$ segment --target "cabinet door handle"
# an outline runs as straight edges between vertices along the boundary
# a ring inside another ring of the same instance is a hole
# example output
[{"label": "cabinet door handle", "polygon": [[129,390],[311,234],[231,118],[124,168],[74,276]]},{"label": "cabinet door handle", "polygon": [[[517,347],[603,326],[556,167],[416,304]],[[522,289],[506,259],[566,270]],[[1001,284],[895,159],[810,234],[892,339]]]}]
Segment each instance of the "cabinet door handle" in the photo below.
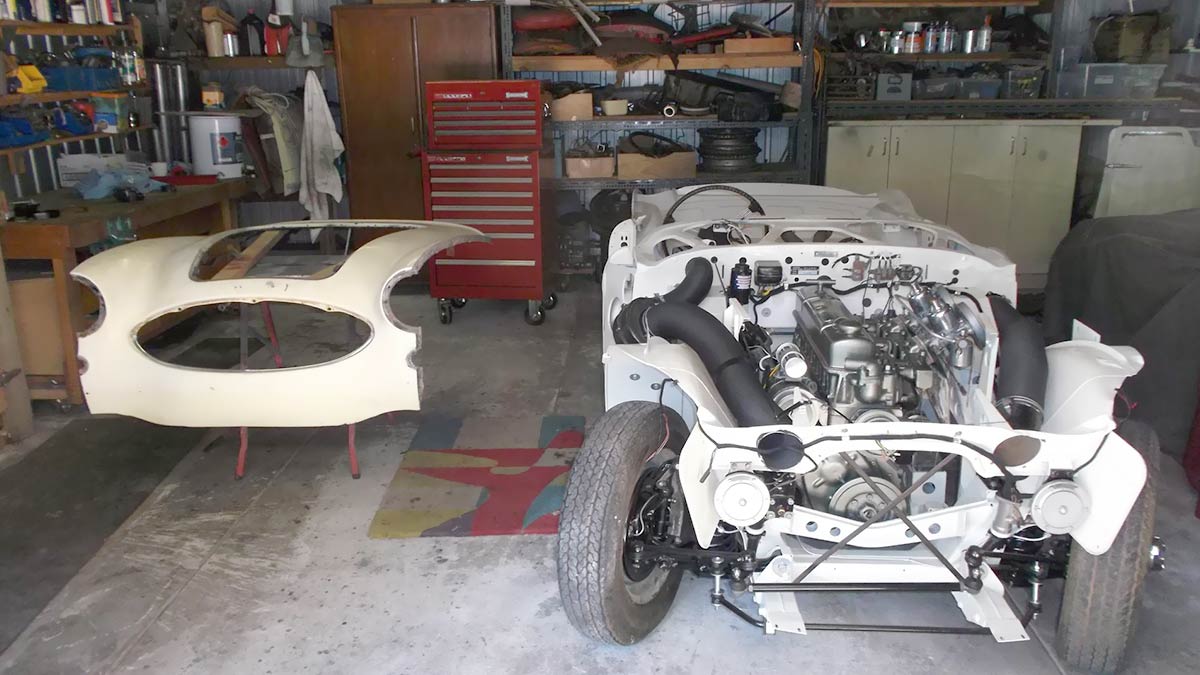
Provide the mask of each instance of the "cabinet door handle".
[{"label": "cabinet door handle", "polygon": [[1021,155],[1026,157],[1028,149],[1028,136],[1022,138],[1023,146]]},{"label": "cabinet door handle", "polygon": [[894,155],[899,157],[901,147],[900,143],[900,139],[898,136],[895,140],[895,144]]},{"label": "cabinet door handle", "polygon": [[882,152],[881,156],[885,157],[888,156],[890,142],[888,138],[884,138],[884,141],[882,145]]},{"label": "cabinet door handle", "polygon": [[1014,136],[1010,138],[1010,155],[1014,155],[1015,153],[1016,137]]},{"label": "cabinet door handle", "polygon": [[1184,132],[1167,130],[1143,130],[1141,131],[1131,131],[1122,133],[1122,138],[1125,138],[1133,136],[1175,136],[1182,137]]},{"label": "cabinet door handle", "polygon": [[417,115],[420,137],[422,144],[425,134],[423,85],[421,73],[418,19],[415,15],[410,18],[411,24],[411,44],[414,67],[414,91],[417,108]]}]

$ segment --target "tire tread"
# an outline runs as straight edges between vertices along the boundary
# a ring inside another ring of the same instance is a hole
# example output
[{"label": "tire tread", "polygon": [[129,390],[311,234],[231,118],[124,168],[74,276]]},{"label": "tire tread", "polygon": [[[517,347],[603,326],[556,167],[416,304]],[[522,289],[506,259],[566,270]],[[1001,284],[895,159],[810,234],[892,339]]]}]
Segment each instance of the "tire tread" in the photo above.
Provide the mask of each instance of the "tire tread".
[{"label": "tire tread", "polygon": [[[654,625],[643,631],[632,625],[610,596],[612,584],[624,582],[614,578],[611,561],[619,556],[611,543],[623,541],[628,495],[622,494],[624,485],[631,487],[640,474],[644,457],[636,453],[643,448],[653,449],[663,440],[662,408],[649,402],[630,402],[618,405],[601,417],[588,434],[568,477],[557,543],[557,555],[559,590],[564,609],[572,624],[586,636],[605,643],[628,645],[642,638]],[[668,607],[678,585],[679,571],[675,570],[675,579],[669,586]]]},{"label": "tire tread", "polygon": [[1149,549],[1153,537],[1160,449],[1153,430],[1140,423],[1126,422],[1117,433],[1142,454],[1147,463],[1147,481],[1110,549],[1104,554],[1095,557],[1073,542],[1058,627],[1057,645],[1060,656],[1073,667],[1095,673],[1112,673],[1120,668],[1129,642],[1135,631],[1140,594],[1148,566]]}]

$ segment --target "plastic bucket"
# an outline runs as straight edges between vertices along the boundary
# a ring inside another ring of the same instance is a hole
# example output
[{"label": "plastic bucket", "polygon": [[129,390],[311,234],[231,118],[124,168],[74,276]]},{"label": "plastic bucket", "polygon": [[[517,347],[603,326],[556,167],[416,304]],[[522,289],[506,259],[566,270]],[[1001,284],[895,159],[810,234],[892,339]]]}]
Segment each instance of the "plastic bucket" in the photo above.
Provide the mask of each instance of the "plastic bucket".
[{"label": "plastic bucket", "polygon": [[188,116],[189,134],[194,174],[207,175],[216,174],[223,178],[240,178],[243,172],[243,149],[240,118],[235,115],[212,114]]}]

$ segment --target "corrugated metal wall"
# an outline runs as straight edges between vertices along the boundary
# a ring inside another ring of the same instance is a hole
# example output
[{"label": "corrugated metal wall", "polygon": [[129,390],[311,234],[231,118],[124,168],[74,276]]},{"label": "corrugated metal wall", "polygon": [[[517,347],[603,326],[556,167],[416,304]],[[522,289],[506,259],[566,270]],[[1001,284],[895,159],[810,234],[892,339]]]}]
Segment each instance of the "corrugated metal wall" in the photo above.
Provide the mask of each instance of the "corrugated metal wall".
[{"label": "corrugated metal wall", "polygon": [[[209,82],[216,82],[221,85],[228,99],[232,100],[243,88],[255,86],[272,93],[297,93],[302,96],[306,71],[292,68],[265,69],[211,70],[194,73],[194,82],[197,87]],[[239,215],[242,225],[255,225],[307,218],[307,213],[299,204],[293,195],[285,201],[271,202],[245,201],[240,204]],[[312,17],[329,24],[331,7],[341,3],[325,0],[295,0],[295,18]],[[341,124],[338,106],[338,87],[335,68],[327,67],[317,71],[340,133]],[[226,0],[236,18],[241,19],[251,7],[263,19],[272,3],[252,0]],[[330,217],[343,218],[349,217],[348,198],[344,198],[340,204],[333,204]]]}]

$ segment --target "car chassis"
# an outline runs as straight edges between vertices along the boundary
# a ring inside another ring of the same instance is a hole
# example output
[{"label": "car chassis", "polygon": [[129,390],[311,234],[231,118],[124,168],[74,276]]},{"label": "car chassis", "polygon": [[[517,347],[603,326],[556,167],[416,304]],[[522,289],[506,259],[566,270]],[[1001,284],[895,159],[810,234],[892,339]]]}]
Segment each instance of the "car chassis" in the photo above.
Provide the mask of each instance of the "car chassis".
[{"label": "car chassis", "polygon": [[[641,198],[632,217],[613,230],[603,281],[606,408],[667,428],[637,475],[618,549],[630,604],[618,613],[603,595],[592,599],[606,617],[599,624],[581,615],[577,575],[576,532],[595,537],[599,529],[577,522],[584,499],[604,499],[603,488],[582,486],[585,475],[594,483],[586,444],[570,478],[559,546],[560,589],[575,626],[598,639],[629,644],[653,628],[662,615],[622,627],[619,616],[655,602],[683,568],[713,579],[711,601],[770,633],[827,630],[990,634],[999,642],[1028,640],[1027,625],[1040,612],[1044,580],[1064,574],[1071,556],[1103,556],[1120,536],[1149,543],[1149,532],[1125,533],[1148,478],[1146,452],[1119,435],[1112,411],[1116,389],[1143,364],[1136,350],[1101,344],[1098,335],[1079,323],[1073,340],[1043,349],[1015,311],[1015,267],[998,252],[974,245],[947,229],[922,220],[893,195],[865,196],[807,185],[703,186]],[[798,594],[816,592],[951,592],[969,625],[850,624],[806,622]],[[731,381],[745,367],[774,398],[773,419],[747,411],[755,389]],[[867,355],[832,366],[844,339],[874,340],[882,368]],[[878,379],[907,368],[915,374],[890,403],[878,401]],[[810,376],[777,381],[797,346]],[[752,593],[758,617],[729,600],[724,584]],[[824,478],[835,474],[833,498],[813,498]],[[1161,566],[1158,540],[1137,554]],[[757,272],[764,265],[784,271],[760,285]],[[1017,363],[1027,360],[1044,364],[1031,379]],[[1030,588],[1024,604],[1008,590],[1012,585]],[[747,353],[721,352],[716,343],[735,343]],[[717,323],[733,340],[716,335],[709,323]]]}]

